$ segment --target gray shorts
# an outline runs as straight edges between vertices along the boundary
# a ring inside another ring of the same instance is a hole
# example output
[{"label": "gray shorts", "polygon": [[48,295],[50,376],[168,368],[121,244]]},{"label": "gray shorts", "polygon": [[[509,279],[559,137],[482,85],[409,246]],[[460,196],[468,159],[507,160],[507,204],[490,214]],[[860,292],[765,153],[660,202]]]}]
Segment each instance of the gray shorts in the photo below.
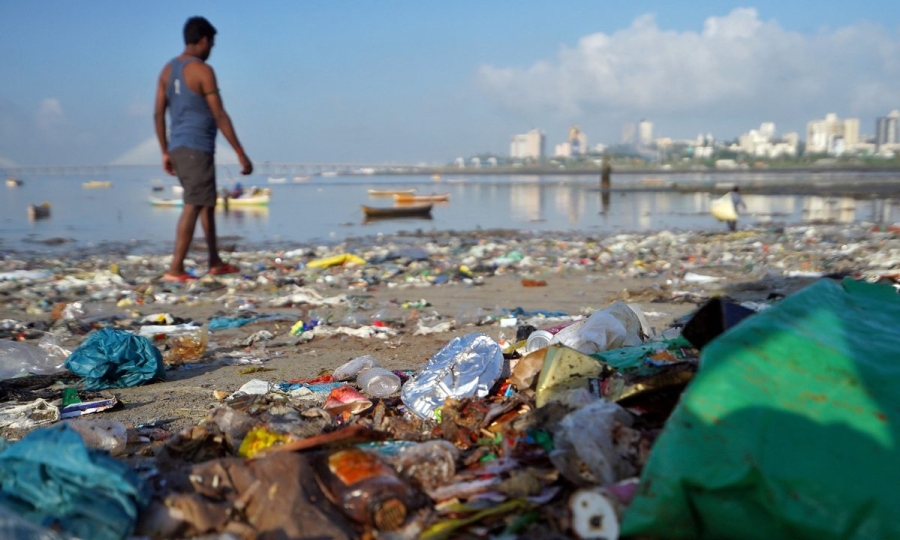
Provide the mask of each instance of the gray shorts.
[{"label": "gray shorts", "polygon": [[185,204],[200,206],[215,206],[217,197],[214,158],[214,154],[186,147],[181,147],[170,150],[170,156],[179,181],[184,189],[183,200]]}]

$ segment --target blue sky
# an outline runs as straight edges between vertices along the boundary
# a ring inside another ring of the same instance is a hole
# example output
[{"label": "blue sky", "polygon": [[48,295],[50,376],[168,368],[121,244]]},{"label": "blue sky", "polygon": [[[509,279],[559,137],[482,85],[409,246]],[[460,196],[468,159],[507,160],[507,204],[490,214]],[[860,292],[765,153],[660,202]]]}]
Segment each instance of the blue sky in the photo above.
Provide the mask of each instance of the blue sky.
[{"label": "blue sky", "polygon": [[212,57],[224,101],[244,146],[253,160],[379,163],[443,163],[481,153],[508,154],[510,136],[535,127],[545,131],[549,148],[565,139],[569,125],[579,125],[591,144],[619,142],[623,124],[645,118],[654,121],[656,136],[693,137],[702,132],[727,140],[771,120],[780,133],[805,130],[806,122],[831,112],[860,119],[863,134],[872,134],[876,117],[900,107],[900,11],[889,1],[830,2],[769,0],[751,3],[643,1],[629,3],[601,1],[308,2],[304,1],[128,2],[102,0],[81,1],[0,2],[0,34],[3,44],[0,78],[0,165],[156,163],[151,114],[155,80],[164,63],[182,50],[181,27],[188,16],[204,15],[220,30]]}]

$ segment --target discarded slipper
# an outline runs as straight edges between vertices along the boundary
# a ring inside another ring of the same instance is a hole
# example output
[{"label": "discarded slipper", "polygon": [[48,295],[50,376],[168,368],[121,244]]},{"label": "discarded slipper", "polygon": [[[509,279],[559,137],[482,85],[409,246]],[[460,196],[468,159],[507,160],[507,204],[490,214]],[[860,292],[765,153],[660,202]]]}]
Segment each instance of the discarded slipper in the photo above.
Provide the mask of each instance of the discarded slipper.
[{"label": "discarded slipper", "polygon": [[208,273],[211,275],[217,275],[233,274],[241,272],[239,268],[231,264],[224,264],[213,267],[211,267]]},{"label": "discarded slipper", "polygon": [[188,273],[184,273],[178,276],[173,276],[168,274],[164,274],[163,279],[164,282],[175,283],[183,283],[197,280],[198,279],[194,276]]}]

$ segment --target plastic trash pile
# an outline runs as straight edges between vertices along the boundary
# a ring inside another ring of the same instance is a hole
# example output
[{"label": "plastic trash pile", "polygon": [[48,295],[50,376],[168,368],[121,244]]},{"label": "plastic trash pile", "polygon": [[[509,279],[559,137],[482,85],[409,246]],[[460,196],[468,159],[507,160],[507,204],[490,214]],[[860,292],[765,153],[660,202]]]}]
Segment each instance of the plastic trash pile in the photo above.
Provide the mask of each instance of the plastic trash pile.
[{"label": "plastic trash pile", "polygon": [[[0,536],[180,538],[442,538],[481,537],[804,538],[897,537],[892,511],[892,467],[898,432],[899,299],[893,281],[900,258],[900,239],[865,227],[775,229],[710,238],[694,233],[620,235],[602,240],[449,236],[407,245],[313,248],[287,252],[234,253],[245,274],[173,286],[159,283],[163,258],[127,257],[113,266],[92,254],[73,262],[2,259],[0,278],[4,314],[30,314],[0,323]],[[210,392],[201,421],[174,431],[160,418],[130,425],[103,416],[121,406],[116,389],[165,384],[167,378],[223,365],[238,365],[247,376],[266,371],[268,360],[288,348],[307,348],[328,339],[387,344],[338,364],[316,377],[279,380],[252,378],[237,388]],[[523,276],[521,287],[545,287],[552,274],[582,273],[586,280],[651,276],[666,283],[579,314],[514,308],[441,314],[430,308],[426,287],[473,286],[500,275]],[[415,334],[443,344],[421,352],[423,362],[401,370],[384,367],[383,356],[394,341]],[[653,327],[648,307],[657,300],[693,302],[698,308],[664,328]],[[374,305],[367,293],[378,286],[405,291],[403,301]],[[203,320],[177,317],[180,306],[214,305],[216,314]],[[793,276],[819,280],[795,293],[783,285]],[[720,295],[748,290],[761,300],[743,302]]]}]

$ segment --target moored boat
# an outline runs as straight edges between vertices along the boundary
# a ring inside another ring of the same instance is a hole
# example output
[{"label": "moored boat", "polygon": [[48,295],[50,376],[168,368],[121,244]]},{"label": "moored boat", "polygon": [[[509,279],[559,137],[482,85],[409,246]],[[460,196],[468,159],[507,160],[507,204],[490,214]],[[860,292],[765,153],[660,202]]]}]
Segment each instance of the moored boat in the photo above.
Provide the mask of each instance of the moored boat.
[{"label": "moored boat", "polygon": [[269,177],[267,181],[268,181],[269,184],[283,184],[287,182],[287,178],[285,177]]},{"label": "moored boat", "polygon": [[112,187],[112,181],[89,181],[82,184],[83,188],[89,189],[100,188],[108,188]]},{"label": "moored boat", "polygon": [[450,193],[443,193],[439,194],[421,195],[399,194],[395,194],[394,197],[395,201],[402,203],[431,202],[436,202],[449,201],[450,197]]},{"label": "moored boat", "polygon": [[[228,198],[227,203],[229,207],[262,206],[266,206],[269,204],[271,192],[267,189],[251,189],[244,196],[237,198]],[[182,198],[168,199],[150,197],[151,204],[155,206],[166,207],[180,207],[184,204]],[[225,199],[219,196],[217,199],[217,207],[225,207]]]},{"label": "moored boat", "polygon": [[416,192],[416,188],[410,188],[412,189],[394,190],[388,190],[368,189],[368,194],[371,196],[376,196],[391,197],[395,195],[414,195]]},{"label": "moored boat", "polygon": [[419,205],[400,206],[388,207],[375,207],[362,205],[362,211],[367,218],[384,218],[407,217],[419,217],[430,216],[433,204],[421,204]]},{"label": "moored boat", "polygon": [[45,202],[40,205],[36,205],[32,204],[27,207],[28,220],[32,221],[48,218],[50,217],[50,212],[51,206],[49,202]]},{"label": "moored boat", "polygon": [[20,179],[13,177],[9,177],[6,181],[6,185],[9,187],[18,187],[24,184]]}]

